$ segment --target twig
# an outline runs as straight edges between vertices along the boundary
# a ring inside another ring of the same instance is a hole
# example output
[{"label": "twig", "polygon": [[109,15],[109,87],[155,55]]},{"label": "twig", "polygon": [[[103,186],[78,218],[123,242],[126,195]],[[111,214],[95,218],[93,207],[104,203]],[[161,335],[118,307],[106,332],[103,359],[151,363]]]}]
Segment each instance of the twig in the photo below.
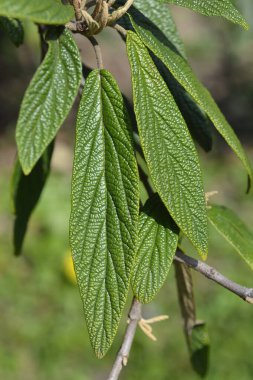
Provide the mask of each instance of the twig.
[{"label": "twig", "polygon": [[217,271],[217,270],[201,261],[195,259],[186,255],[182,252],[178,250],[174,258],[174,260],[179,262],[184,263],[195,270],[211,280],[219,284],[233,293],[237,295],[244,300],[249,303],[253,304],[253,288],[248,288],[240,285],[227,278]]},{"label": "twig", "polygon": [[101,50],[99,45],[97,41],[94,36],[90,36],[86,38],[88,38],[92,44],[95,52],[97,63],[97,65],[100,70],[103,69],[103,63]]},{"label": "twig", "polygon": [[107,25],[112,25],[114,23],[125,14],[132,5],[134,1],[135,0],[127,0],[125,4],[124,5],[120,7],[111,14],[108,18]]},{"label": "twig", "polygon": [[117,0],[109,0],[108,3],[108,7],[112,7],[116,1]]},{"label": "twig", "polygon": [[120,349],[118,353],[112,369],[107,379],[108,380],[117,380],[122,369],[127,363],[131,348],[135,334],[138,324],[141,319],[141,303],[134,298],[132,304],[129,314],[129,322],[125,334],[123,342]]},{"label": "twig", "polygon": [[74,8],[76,19],[78,21],[82,20],[81,4],[80,0],[72,0],[72,4]]},{"label": "twig", "polygon": [[114,24],[116,25],[108,25],[110,26],[119,32],[124,39],[126,39],[127,34],[127,30],[123,27],[118,24]]}]

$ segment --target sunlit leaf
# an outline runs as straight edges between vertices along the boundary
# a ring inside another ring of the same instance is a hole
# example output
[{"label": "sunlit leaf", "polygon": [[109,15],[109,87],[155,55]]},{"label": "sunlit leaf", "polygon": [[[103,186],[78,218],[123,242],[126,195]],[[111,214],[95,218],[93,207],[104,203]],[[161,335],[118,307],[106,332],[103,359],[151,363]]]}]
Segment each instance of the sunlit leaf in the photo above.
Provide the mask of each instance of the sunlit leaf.
[{"label": "sunlit leaf", "polygon": [[185,59],[175,52],[170,45],[165,42],[161,42],[158,38],[147,29],[139,26],[132,20],[133,26],[144,44],[162,61],[176,79],[185,89],[207,114],[216,128],[239,158],[243,164],[248,173],[250,184],[252,181],[252,169],[247,156],[241,144],[233,130],[221,112],[208,91],[199,81],[194,74]]},{"label": "sunlit leaf", "polygon": [[58,130],[66,118],[72,106],[78,91],[82,73],[82,69],[79,52],[75,42],[70,32],[65,29],[60,37],[48,41],[49,47],[46,55],[42,63],[36,72],[26,91],[22,102],[17,125],[16,136],[19,158],[21,165],[25,174],[31,173],[30,172],[48,145],[54,138]]},{"label": "sunlit leaf", "polygon": [[122,96],[116,82],[107,70],[93,70],[86,80],[78,113],[77,121],[76,142],[72,186],[72,208],[70,226],[70,240],[78,283],[84,307],[84,312],[91,342],[97,356],[102,357],[108,350],[116,333],[128,292],[131,273],[136,252],[139,206],[139,186],[138,171],[134,153],[132,141],[130,120],[125,107]]},{"label": "sunlit leaf", "polygon": [[157,191],[172,217],[180,228],[191,241],[201,255],[206,256],[207,252],[207,220],[202,178],[198,157],[195,147],[182,116],[170,92],[155,66],[147,50],[137,35],[131,31],[127,33],[127,46],[132,75],[134,106],[141,143],[147,164],[149,168],[151,178]]},{"label": "sunlit leaf", "polygon": [[37,23],[46,24],[64,24],[71,20],[74,16],[74,9],[69,5],[63,5],[60,0],[0,0],[0,14],[7,17],[14,18],[27,19]]},{"label": "sunlit leaf", "polygon": [[249,26],[243,17],[240,13],[234,6],[230,0],[158,0],[164,3],[168,3],[189,8],[204,15],[209,16],[220,16],[225,18],[234,23],[238,24],[242,26],[247,30]]},{"label": "sunlit leaf", "polygon": [[173,260],[174,255],[176,251],[178,239],[178,229],[157,194],[147,201],[140,215],[139,220],[138,249],[135,262],[133,275],[131,281],[134,294],[142,303],[148,303],[154,298],[164,283],[166,279]]}]

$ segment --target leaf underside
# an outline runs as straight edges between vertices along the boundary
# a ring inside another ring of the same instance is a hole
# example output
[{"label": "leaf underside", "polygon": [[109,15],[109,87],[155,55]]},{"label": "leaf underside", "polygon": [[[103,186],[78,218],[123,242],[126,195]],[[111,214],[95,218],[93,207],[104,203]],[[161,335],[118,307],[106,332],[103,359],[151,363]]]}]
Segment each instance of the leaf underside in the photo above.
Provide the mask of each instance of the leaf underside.
[{"label": "leaf underside", "polygon": [[135,0],[133,5],[128,11],[140,26],[148,20],[151,28],[155,25],[161,30],[164,35],[176,48],[180,54],[184,57],[186,56],[184,45],[177,31],[177,29],[169,8],[167,4],[160,4],[157,7],[157,0]]},{"label": "leaf underside", "polygon": [[[175,79],[163,63],[153,54],[150,54],[164,80],[171,92],[184,118],[192,136],[205,151],[210,151],[212,147],[212,135],[211,130],[212,124],[206,115],[193,100],[189,94],[185,90]],[[154,6],[157,0],[148,0],[147,2],[143,0],[139,0],[128,11],[135,23],[146,28],[162,41],[169,44],[184,57],[186,56],[183,44],[178,34],[173,20],[168,7],[166,4],[161,4],[161,8],[158,9]],[[129,19],[126,14],[120,21],[121,25],[128,30],[134,30]]]},{"label": "leaf underside", "polygon": [[16,138],[20,163],[26,175],[30,172],[48,145],[54,138],[58,130],[66,118],[71,108],[76,97],[81,79],[82,68],[78,49],[70,32],[65,29],[58,39],[50,40],[48,51],[42,63],[35,74],[27,89],[21,105],[16,132]]},{"label": "leaf underside", "polygon": [[12,179],[12,189],[11,189],[14,212],[15,216],[13,241],[14,245],[14,251],[15,255],[19,255],[21,253],[23,242],[30,217],[39,199],[46,182],[50,169],[50,165],[53,149],[53,143],[51,143],[29,175],[25,176],[18,160],[16,162]]},{"label": "leaf underside", "polygon": [[253,270],[253,234],[237,215],[231,210],[223,206],[216,205],[212,205],[208,210],[208,217],[210,221],[217,230],[235,249]]},{"label": "leaf underside", "polygon": [[190,355],[191,363],[193,368],[201,377],[205,377],[208,371],[209,364],[210,341],[207,327],[205,323],[196,323],[193,327],[191,333],[189,344]]},{"label": "leaf underside", "polygon": [[132,143],[130,120],[125,107],[121,93],[115,81],[109,72],[105,70],[93,70],[86,81],[78,113],[77,122],[76,141],[72,185],[72,207],[70,223],[70,240],[76,274],[84,307],[84,312],[91,342],[97,356],[101,357],[105,355],[111,344],[116,333],[128,292],[132,268],[135,256],[138,222],[139,204],[138,171]]},{"label": "leaf underside", "polygon": [[23,27],[20,21],[18,20],[5,17],[0,17],[0,28],[6,32],[10,39],[17,47],[23,43],[24,36],[24,32]]},{"label": "leaf underside", "polygon": [[172,96],[150,57],[148,51],[134,32],[127,32],[127,46],[132,75],[134,106],[141,143],[152,181],[163,202],[176,223],[197,249],[200,254],[205,257],[207,253],[207,218],[202,179],[197,152],[183,118]]},{"label": "leaf underside", "polygon": [[69,5],[63,5],[60,0],[34,0],[30,1],[26,0],[0,0],[0,15],[13,18],[27,19],[37,23],[46,24],[53,24],[57,25],[64,24],[74,18],[74,12],[73,8]]},{"label": "leaf underside", "polygon": [[192,277],[191,270],[188,266],[182,263],[175,262],[175,269],[178,292],[179,302],[184,325],[184,330],[187,344],[189,350],[191,363],[194,370],[202,377],[203,377],[207,374],[209,365],[209,358],[210,342],[207,328],[205,323],[196,320],[196,310]]},{"label": "leaf underside", "polygon": [[237,9],[233,5],[230,0],[172,0],[160,0],[161,2],[166,3],[174,4],[180,6],[189,8],[204,15],[209,16],[220,16],[225,18],[234,23],[242,26],[243,28],[248,29],[249,27],[247,23],[243,17]]},{"label": "leaf underside", "polygon": [[134,28],[144,44],[161,60],[175,78],[192,97],[206,113],[218,131],[223,137],[241,161],[248,173],[249,179],[249,184],[251,184],[253,176],[252,169],[247,156],[242,146],[235,133],[221,112],[208,91],[199,81],[194,74],[185,59],[175,52],[167,42],[162,42],[153,35],[149,30],[139,26],[132,20]]},{"label": "leaf underside", "polygon": [[143,303],[148,303],[154,298],[164,283],[166,279],[176,251],[178,239],[178,229],[168,212],[157,195],[147,201],[139,217],[139,223],[138,246],[133,275],[131,281],[134,294],[139,301]]}]

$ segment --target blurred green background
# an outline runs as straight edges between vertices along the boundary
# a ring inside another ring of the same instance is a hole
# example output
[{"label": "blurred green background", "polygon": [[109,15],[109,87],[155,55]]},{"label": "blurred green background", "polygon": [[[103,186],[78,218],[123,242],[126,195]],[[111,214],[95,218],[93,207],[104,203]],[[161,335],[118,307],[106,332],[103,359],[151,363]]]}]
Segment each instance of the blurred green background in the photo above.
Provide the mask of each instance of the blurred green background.
[{"label": "blurred green background", "polygon": [[[52,172],[40,202],[31,220],[22,258],[14,258],[12,251],[12,229],[13,219],[10,200],[10,179],[15,156],[14,130],[20,102],[25,89],[39,61],[38,39],[35,27],[27,23],[25,44],[18,49],[12,46],[4,34],[0,33],[0,213],[0,379],[9,380],[86,380],[105,379],[110,369],[120,343],[126,322],[126,311],[116,340],[109,354],[102,361],[95,358],[90,346],[82,313],[82,307],[77,288],[67,278],[64,269],[64,262],[68,249],[68,223],[70,208],[70,187],[74,130],[74,111],[70,116],[58,136],[52,166]],[[173,7],[173,11],[191,63],[197,74],[208,87],[243,142],[253,163],[252,135],[253,103],[253,28],[247,32],[222,20],[206,18],[188,11]],[[218,380],[249,380],[253,378],[253,308],[229,292],[194,273],[194,279],[198,318],[206,321],[211,339],[211,358],[210,369],[207,379]],[[164,380],[173,379],[193,380],[198,378],[191,368],[185,343],[175,287],[173,267],[167,282],[154,302],[144,307],[144,317],[166,314],[171,318],[154,326],[157,342],[151,341],[138,330],[128,365],[122,375],[122,379]],[[214,133],[214,151],[207,155],[200,151],[206,191],[219,190],[214,202],[224,204],[236,210],[253,231],[253,194],[245,195],[246,175],[237,159],[231,153],[222,140]],[[253,286],[252,272],[231,247],[210,227],[210,250],[208,262],[235,281],[249,287]],[[112,31],[106,31],[99,38],[103,45],[105,67],[112,71],[125,93],[131,97],[130,76],[124,46],[118,36]],[[85,63],[95,67],[95,59],[91,47],[84,39],[77,39]],[[252,0],[240,0],[240,5],[246,17],[253,14]],[[193,249],[189,247],[189,253],[195,255]]]}]

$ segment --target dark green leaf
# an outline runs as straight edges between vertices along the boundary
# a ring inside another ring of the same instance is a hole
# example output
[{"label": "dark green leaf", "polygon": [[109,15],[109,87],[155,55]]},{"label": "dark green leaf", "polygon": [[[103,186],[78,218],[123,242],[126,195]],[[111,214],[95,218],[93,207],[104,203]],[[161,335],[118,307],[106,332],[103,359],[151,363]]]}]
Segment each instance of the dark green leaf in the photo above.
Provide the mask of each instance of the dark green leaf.
[{"label": "dark green leaf", "polygon": [[208,153],[212,148],[212,124],[209,119],[206,115],[199,107],[192,98],[185,90],[174,78],[166,67],[156,56],[151,53],[151,56],[164,80],[171,92],[174,98],[181,113],[184,118],[190,132],[195,141]]},{"label": "dark green leaf", "polygon": [[[211,128],[212,124],[209,119],[184,89],[174,78],[164,64],[153,54],[151,56],[164,80],[168,86],[184,118],[192,136],[206,152],[210,151],[212,147],[212,139]],[[162,12],[160,13],[159,8],[150,7],[157,0],[148,0],[147,4],[144,0],[137,1],[138,10],[134,7],[130,8],[129,13],[136,24],[145,28],[152,32],[159,40],[169,44],[185,58],[185,53],[183,45],[178,35],[173,21],[166,5],[162,5]],[[121,22],[123,27],[128,30],[132,30],[133,26],[126,15]],[[160,29],[156,28],[158,24]]]},{"label": "dark green leaf", "polygon": [[201,377],[205,377],[207,374],[209,366],[209,359],[210,343],[208,331],[205,323],[199,322],[194,325],[192,329],[191,334],[189,345],[190,352],[191,358],[191,362],[194,369]]},{"label": "dark green leaf", "polygon": [[13,43],[17,46],[21,45],[23,42],[24,36],[24,32],[23,27],[20,21],[16,19],[12,19],[5,17],[0,17],[0,28],[5,31]]},{"label": "dark green leaf", "polygon": [[189,8],[207,16],[220,16],[225,18],[232,22],[240,25],[247,29],[249,28],[248,24],[240,13],[232,4],[230,0],[172,0],[159,0],[163,3],[168,3]]},{"label": "dark green leaf", "polygon": [[27,19],[37,23],[46,24],[64,24],[71,20],[74,16],[74,12],[73,8],[69,5],[63,5],[60,0],[7,0],[0,0],[0,14],[7,17],[14,18]]},{"label": "dark green leaf", "polygon": [[131,282],[134,294],[139,301],[143,303],[148,303],[154,298],[164,283],[166,279],[173,260],[174,255],[176,251],[178,239],[178,229],[166,209],[157,195],[147,201],[140,215],[139,220],[138,249],[134,267],[134,270]]},{"label": "dark green leaf", "polygon": [[[210,151],[212,147],[212,137],[211,130],[212,124],[206,115],[193,100],[189,94],[184,89],[174,78],[164,64],[153,54],[150,54],[164,80],[169,88],[184,118],[192,136],[206,152]],[[175,26],[168,9],[167,5],[162,5],[162,12],[160,13],[158,8],[151,7],[152,4],[156,3],[156,0],[148,0],[147,4],[144,0],[137,1],[138,10],[134,7],[130,8],[129,13],[136,24],[145,28],[152,32],[159,40],[169,44],[184,57],[185,57],[184,47],[177,33]],[[133,29],[132,25],[127,16],[120,20],[120,22],[123,27],[128,30],[132,30]],[[160,29],[156,28],[159,24]]]},{"label": "dark green leaf", "polygon": [[82,73],[82,69],[79,52],[74,40],[70,32],[65,29],[58,39],[50,40],[48,51],[43,61],[34,76],[26,91],[21,107],[17,125],[16,136],[19,158],[22,167],[25,174],[29,173],[48,145],[54,138],[58,130],[66,118],[72,106],[78,91]]},{"label": "dark green leaf", "polygon": [[196,321],[196,310],[194,296],[192,277],[190,268],[183,263],[175,262],[176,277],[180,307],[184,323],[184,330],[187,344],[189,349],[191,362],[194,369],[199,375],[203,377],[207,374],[209,363],[209,338],[207,329],[205,323]]},{"label": "dark green leaf", "polygon": [[187,63],[184,58],[183,58],[172,49],[170,45],[165,42],[162,42],[147,29],[139,26],[132,20],[133,26],[145,45],[161,60],[170,71],[175,78],[201,107],[209,117],[219,132],[224,138],[228,144],[238,156],[242,162],[249,175],[250,183],[252,182],[252,169],[247,156],[243,149],[240,142],[234,132],[221,112],[208,91],[202,85],[196,77]]},{"label": "dark green leaf", "polygon": [[107,70],[95,70],[87,77],[78,113],[77,121],[76,142],[72,186],[72,208],[70,226],[70,240],[75,268],[84,308],[84,312],[91,342],[97,356],[102,357],[110,346],[116,333],[128,292],[131,273],[136,252],[139,206],[139,186],[138,171],[133,148],[130,120],[125,107],[122,96],[116,82]]},{"label": "dark green leaf", "polygon": [[[135,21],[138,25],[142,25],[146,21],[143,17],[143,14],[150,22],[151,20],[150,26],[152,29],[152,24],[157,26],[161,30],[164,35],[176,48],[181,55],[185,57],[186,55],[183,43],[177,31],[175,24],[168,6],[165,4],[161,4],[157,5],[157,0],[134,0],[134,7],[130,8],[129,12]],[[136,7],[139,12],[134,8]]]},{"label": "dark green leaf", "polygon": [[50,169],[50,165],[53,148],[53,144],[52,142],[39,160],[29,175],[25,176],[20,165],[18,159],[15,165],[12,181],[12,198],[15,217],[14,228],[14,251],[17,256],[21,253],[23,242],[30,217],[39,199],[47,179]]},{"label": "dark green leaf", "polygon": [[242,257],[253,270],[253,234],[247,227],[233,211],[223,206],[216,205],[212,205],[208,210],[208,217],[211,222],[218,231],[236,250]]},{"label": "dark green leaf", "polygon": [[150,57],[148,51],[134,32],[127,32],[127,46],[132,74],[134,105],[137,122],[141,143],[152,181],[164,204],[177,224],[198,250],[201,255],[206,256],[207,252],[207,221],[205,201],[201,174],[198,157],[195,147],[182,116],[178,109],[172,96]]}]

